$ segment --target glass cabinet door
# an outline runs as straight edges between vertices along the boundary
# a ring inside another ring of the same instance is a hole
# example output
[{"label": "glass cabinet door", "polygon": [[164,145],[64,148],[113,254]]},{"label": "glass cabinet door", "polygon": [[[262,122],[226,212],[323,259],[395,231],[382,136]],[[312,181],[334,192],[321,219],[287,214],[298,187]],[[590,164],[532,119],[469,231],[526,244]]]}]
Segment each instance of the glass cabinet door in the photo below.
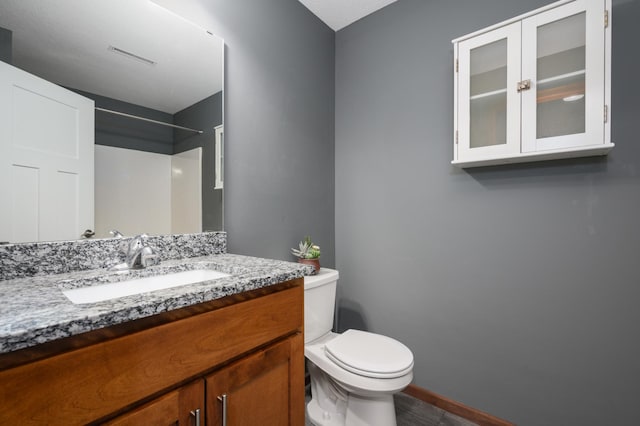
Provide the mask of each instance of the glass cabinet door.
[{"label": "glass cabinet door", "polygon": [[488,156],[507,155],[518,152],[520,147],[519,126],[520,105],[518,96],[514,89],[520,75],[520,64],[518,51],[520,47],[520,23],[515,23],[460,43],[458,55],[459,79],[458,129],[458,159],[462,161],[478,159]]},{"label": "glass cabinet door", "polygon": [[601,30],[598,35],[588,33],[586,28],[602,28],[603,16],[602,9],[589,10],[596,3],[579,0],[524,20],[522,24],[522,77],[532,89],[522,91],[522,152],[529,152],[556,149],[602,143],[604,127],[604,93],[602,85],[604,79],[603,68],[597,66],[603,59],[597,55],[604,55],[604,38]]}]

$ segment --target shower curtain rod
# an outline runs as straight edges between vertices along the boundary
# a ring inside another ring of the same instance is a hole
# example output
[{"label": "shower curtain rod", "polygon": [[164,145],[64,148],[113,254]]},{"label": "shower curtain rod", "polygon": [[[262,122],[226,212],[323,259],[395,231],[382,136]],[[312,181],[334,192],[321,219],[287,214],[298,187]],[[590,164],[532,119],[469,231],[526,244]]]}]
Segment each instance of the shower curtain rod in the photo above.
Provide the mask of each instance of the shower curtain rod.
[{"label": "shower curtain rod", "polygon": [[170,127],[202,134],[204,131],[181,126],[159,121],[133,115],[116,111],[111,110],[98,107],[95,107],[95,110],[117,115],[129,118],[148,122],[156,124]]}]

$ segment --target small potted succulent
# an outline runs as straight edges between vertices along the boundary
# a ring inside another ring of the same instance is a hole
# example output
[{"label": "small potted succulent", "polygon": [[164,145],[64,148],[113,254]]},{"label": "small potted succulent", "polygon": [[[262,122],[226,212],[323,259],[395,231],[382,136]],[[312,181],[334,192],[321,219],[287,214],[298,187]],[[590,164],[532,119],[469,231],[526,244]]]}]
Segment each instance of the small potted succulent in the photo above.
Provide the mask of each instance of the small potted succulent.
[{"label": "small potted succulent", "polygon": [[291,251],[292,254],[298,257],[298,263],[311,264],[314,268],[314,273],[318,273],[320,267],[319,258],[321,254],[320,247],[312,242],[311,237],[307,236],[299,243],[299,248],[292,248]]}]

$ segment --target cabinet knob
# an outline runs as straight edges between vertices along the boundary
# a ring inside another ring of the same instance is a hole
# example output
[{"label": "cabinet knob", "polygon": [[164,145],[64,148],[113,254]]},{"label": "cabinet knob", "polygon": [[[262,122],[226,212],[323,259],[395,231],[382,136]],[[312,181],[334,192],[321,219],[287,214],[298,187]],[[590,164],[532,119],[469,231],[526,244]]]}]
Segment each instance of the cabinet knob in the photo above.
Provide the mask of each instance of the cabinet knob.
[{"label": "cabinet knob", "polygon": [[227,426],[227,394],[223,394],[223,395],[217,397],[217,398],[222,404],[222,426]]},{"label": "cabinet knob", "polygon": [[517,83],[517,92],[519,93],[525,90],[529,90],[531,87],[531,80],[529,79],[525,80],[524,80]]}]

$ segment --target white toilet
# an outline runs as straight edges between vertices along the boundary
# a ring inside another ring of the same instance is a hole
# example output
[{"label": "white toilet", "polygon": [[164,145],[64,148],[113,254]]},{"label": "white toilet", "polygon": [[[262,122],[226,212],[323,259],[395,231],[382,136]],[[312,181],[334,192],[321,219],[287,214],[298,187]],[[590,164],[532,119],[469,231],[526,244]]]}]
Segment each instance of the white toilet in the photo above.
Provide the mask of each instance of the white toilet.
[{"label": "white toilet", "polygon": [[331,332],[333,325],[338,271],[322,268],[317,275],[304,277],[305,321],[305,355],[311,379],[312,400],[307,404],[307,417],[316,426],[396,426],[396,421],[393,394],[403,390],[413,379],[413,354],[405,345],[389,337],[357,330],[348,330],[341,334]]}]

